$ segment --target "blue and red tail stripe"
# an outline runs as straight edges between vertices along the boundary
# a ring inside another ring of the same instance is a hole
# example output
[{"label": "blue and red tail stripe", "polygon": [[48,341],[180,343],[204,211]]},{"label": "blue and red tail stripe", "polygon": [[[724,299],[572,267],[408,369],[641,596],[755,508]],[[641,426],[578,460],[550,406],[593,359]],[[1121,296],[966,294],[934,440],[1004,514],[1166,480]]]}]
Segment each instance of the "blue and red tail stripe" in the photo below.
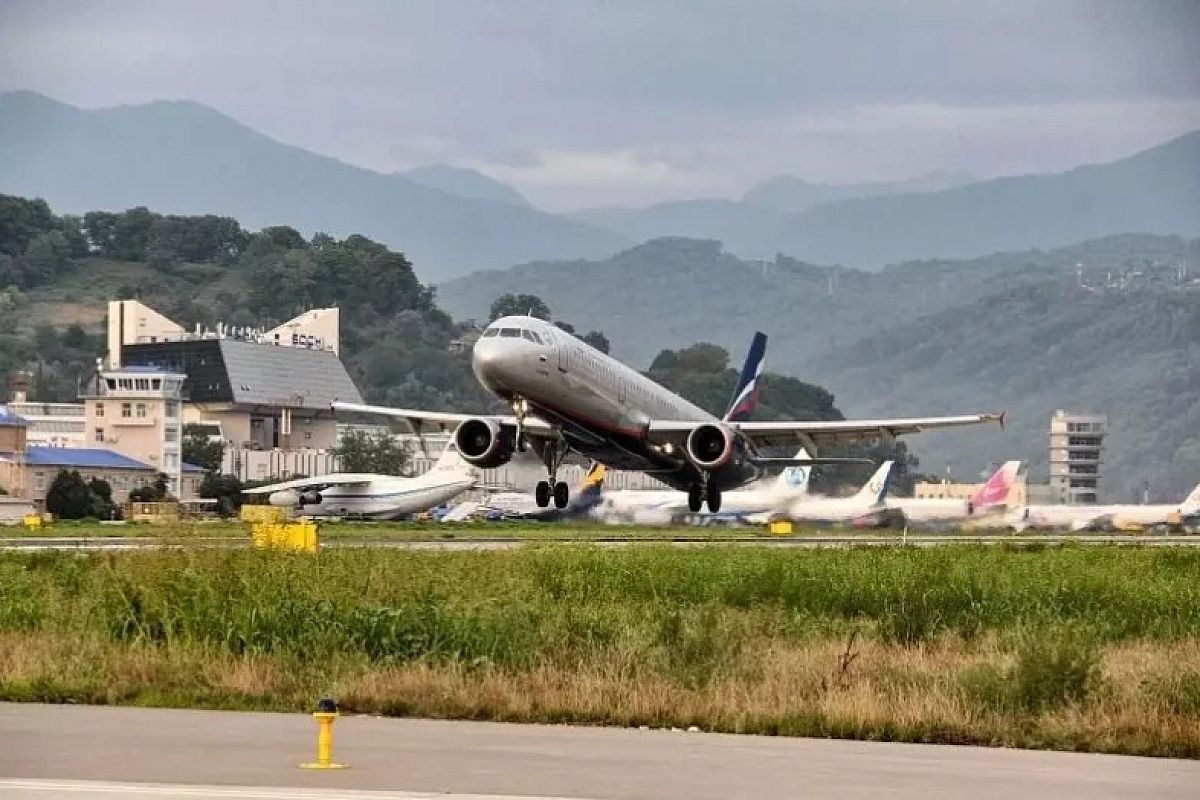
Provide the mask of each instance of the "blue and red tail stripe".
[{"label": "blue and red tail stripe", "polygon": [[742,371],[724,419],[728,422],[739,422],[748,420],[758,404],[761,390],[761,380],[764,368],[767,337],[763,332],[756,332],[747,355]]}]

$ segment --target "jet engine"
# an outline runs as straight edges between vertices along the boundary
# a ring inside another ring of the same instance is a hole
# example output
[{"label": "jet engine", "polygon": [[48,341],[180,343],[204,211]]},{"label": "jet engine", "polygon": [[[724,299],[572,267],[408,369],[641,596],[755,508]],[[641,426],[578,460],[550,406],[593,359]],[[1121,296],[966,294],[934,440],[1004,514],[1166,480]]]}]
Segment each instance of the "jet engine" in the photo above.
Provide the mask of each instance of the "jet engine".
[{"label": "jet engine", "polygon": [[319,491],[311,490],[300,492],[293,490],[285,490],[271,493],[268,497],[268,505],[289,508],[295,508],[322,503],[322,496]]},{"label": "jet engine", "polygon": [[734,437],[732,432],[724,426],[713,424],[703,424],[692,430],[688,436],[686,445],[689,458],[699,467],[706,470],[716,469],[726,464],[733,455]]},{"label": "jet engine", "polygon": [[455,431],[454,442],[461,457],[476,468],[487,469],[502,466],[510,460],[515,448],[513,436],[494,420],[479,418],[472,418],[461,423]]}]

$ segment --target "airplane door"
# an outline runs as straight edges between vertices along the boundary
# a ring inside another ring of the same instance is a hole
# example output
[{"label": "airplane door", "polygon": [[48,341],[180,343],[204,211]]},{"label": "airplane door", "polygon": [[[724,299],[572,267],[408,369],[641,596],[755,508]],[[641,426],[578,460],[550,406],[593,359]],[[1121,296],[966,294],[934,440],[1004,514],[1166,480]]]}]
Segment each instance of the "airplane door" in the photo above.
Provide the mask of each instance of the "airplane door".
[{"label": "airplane door", "polygon": [[564,339],[558,346],[558,357],[559,359],[558,366],[559,371],[565,373],[568,371],[569,361],[569,352],[570,346],[569,342]]}]

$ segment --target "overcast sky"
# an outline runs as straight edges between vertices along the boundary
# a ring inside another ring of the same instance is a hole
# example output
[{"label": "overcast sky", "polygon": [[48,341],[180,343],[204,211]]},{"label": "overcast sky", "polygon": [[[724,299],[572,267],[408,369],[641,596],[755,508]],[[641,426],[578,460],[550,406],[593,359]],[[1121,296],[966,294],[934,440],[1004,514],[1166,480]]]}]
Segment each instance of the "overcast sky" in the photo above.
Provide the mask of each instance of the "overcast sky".
[{"label": "overcast sky", "polygon": [[53,2],[0,0],[0,89],[32,89],[78,106],[99,107],[161,99],[189,99],[208,104],[278,139],[385,172],[437,161],[472,166],[513,184],[539,205],[555,210],[705,196],[738,196],[757,181],[781,172],[830,183],[905,178],[936,170],[964,171],[981,176],[1055,170],[1125,155],[1200,126],[1200,1],[1070,2],[725,2],[646,0],[623,2],[393,2],[389,0],[354,2]]}]

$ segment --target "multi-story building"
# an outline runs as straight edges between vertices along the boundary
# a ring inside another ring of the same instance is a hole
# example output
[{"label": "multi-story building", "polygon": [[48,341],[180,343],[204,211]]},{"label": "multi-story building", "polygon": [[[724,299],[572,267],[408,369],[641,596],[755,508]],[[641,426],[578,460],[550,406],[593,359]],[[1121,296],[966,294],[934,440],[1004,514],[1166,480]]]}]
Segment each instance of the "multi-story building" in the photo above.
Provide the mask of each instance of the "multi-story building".
[{"label": "multi-story building", "polygon": [[1107,429],[1106,415],[1073,413],[1058,409],[1052,416],[1049,433],[1049,482],[1058,502],[1065,504],[1093,504],[1098,503],[1104,439]]},{"label": "multi-story building", "polygon": [[55,403],[31,401],[28,396],[30,377],[28,373],[18,371],[11,380],[11,400],[8,404],[9,411],[21,417],[27,424],[27,439],[30,445],[58,447],[81,447],[85,445],[85,429],[84,408],[81,403]]},{"label": "multi-story building", "polygon": [[[39,509],[44,510],[46,494],[59,472],[65,470],[78,471],[85,480],[98,479],[109,483],[115,503],[124,503],[133,489],[154,483],[160,471],[158,467],[105,447],[49,447],[29,443],[25,438],[30,424],[4,406],[0,406],[0,487],[11,496],[31,502]],[[184,466],[173,491],[182,498],[196,497],[203,471],[196,467]]]},{"label": "multi-story building", "polygon": [[109,303],[108,358],[110,365],[151,367],[182,374],[182,423],[199,425],[226,444],[222,471],[249,480],[333,471],[338,426],[330,407],[333,399],[362,403],[362,397],[339,358],[339,314],[336,308],[312,310],[272,329],[217,326],[215,330],[187,330],[135,300]]},{"label": "multi-story building", "polygon": [[118,369],[97,368],[80,392],[84,405],[85,430],[90,448],[106,448],[148,465],[167,476],[168,490],[177,495],[182,485],[183,460],[181,455],[182,425],[182,385],[187,375],[152,367],[129,366]]}]

